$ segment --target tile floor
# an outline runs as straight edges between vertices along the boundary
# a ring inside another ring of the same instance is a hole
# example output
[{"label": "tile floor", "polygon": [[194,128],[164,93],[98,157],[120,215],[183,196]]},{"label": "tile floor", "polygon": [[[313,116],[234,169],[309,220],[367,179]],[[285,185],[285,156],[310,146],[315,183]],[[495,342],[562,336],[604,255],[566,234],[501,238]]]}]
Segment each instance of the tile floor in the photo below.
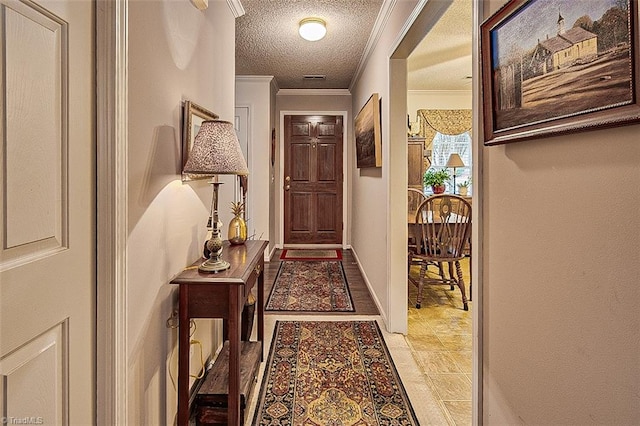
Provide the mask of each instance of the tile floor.
[{"label": "tile floor", "polygon": [[[469,302],[469,311],[463,311],[460,292],[457,288],[453,291],[449,290],[449,286],[425,286],[421,308],[415,309],[417,290],[416,286],[409,284],[409,330],[406,340],[427,384],[434,394],[450,425],[461,426],[472,425],[472,318],[473,302]],[[461,262],[465,282],[468,294],[469,272],[469,258]],[[412,267],[412,273],[417,277],[417,267]]]}]

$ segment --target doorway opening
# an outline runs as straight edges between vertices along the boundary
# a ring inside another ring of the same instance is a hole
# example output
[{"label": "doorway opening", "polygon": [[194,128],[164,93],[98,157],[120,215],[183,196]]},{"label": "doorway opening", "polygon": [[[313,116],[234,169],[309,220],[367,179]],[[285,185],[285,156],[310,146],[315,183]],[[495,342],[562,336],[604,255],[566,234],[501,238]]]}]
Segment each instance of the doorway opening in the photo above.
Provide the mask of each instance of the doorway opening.
[{"label": "doorway opening", "polygon": [[[408,313],[408,339],[422,331],[427,339],[432,338],[441,346],[428,348],[419,343],[417,361],[427,368],[432,368],[439,363],[439,370],[429,380],[434,383],[439,381],[443,386],[454,385],[445,383],[445,377],[454,378],[465,394],[463,405],[453,399],[441,401],[441,405],[456,424],[471,424],[474,419],[481,419],[481,341],[480,324],[482,299],[480,292],[481,285],[478,281],[479,272],[480,245],[478,245],[479,215],[475,210],[481,208],[479,199],[481,188],[477,166],[481,161],[477,146],[474,142],[472,156],[472,180],[476,184],[473,196],[473,261],[463,266],[466,288],[473,279],[473,302],[469,304],[471,316],[465,317],[458,292],[450,292],[446,286],[437,286],[430,302],[436,308],[445,307],[452,310],[435,321],[417,326],[412,321],[416,319],[415,312]],[[390,121],[391,138],[408,138],[408,135],[420,136],[412,124],[411,115],[418,116],[418,110],[427,109],[453,110],[477,108],[477,81],[469,79],[468,99],[465,107],[451,102],[453,97],[444,102],[438,98],[444,91],[435,89],[430,93],[419,93],[424,96],[412,96],[408,75],[419,67],[438,62],[432,57],[411,58],[419,43],[424,40],[453,5],[458,4],[458,0],[449,0],[441,2],[421,2],[421,11],[417,13],[391,56],[390,63],[390,109],[404,109],[404,116],[392,111]],[[390,173],[390,187],[399,187],[403,178],[408,184],[408,150],[398,150],[391,153],[406,158],[391,158],[390,163],[396,166]],[[466,2],[470,18],[469,33],[471,41],[468,46],[469,56],[477,55],[473,41],[478,39],[473,24],[473,14],[478,12],[479,6]],[[408,283],[409,293],[404,303],[408,310],[412,300],[414,311],[423,311],[432,307],[423,302],[420,310],[415,309],[415,297],[412,293],[412,285]],[[406,191],[401,195],[390,195],[390,204],[407,206]],[[402,272],[392,269],[391,280],[406,279],[408,271],[407,265]],[[477,135],[478,123],[477,117],[472,117],[471,136]],[[472,60],[472,70],[469,74],[478,75],[477,62]],[[403,244],[407,242],[407,230],[398,228],[398,233],[404,231]],[[442,54],[453,60],[455,51],[449,55],[443,50]],[[399,212],[395,212],[394,217],[403,217]],[[463,349],[459,354],[453,349]],[[425,147],[426,154],[430,147]],[[401,239],[393,239],[399,243]]]}]

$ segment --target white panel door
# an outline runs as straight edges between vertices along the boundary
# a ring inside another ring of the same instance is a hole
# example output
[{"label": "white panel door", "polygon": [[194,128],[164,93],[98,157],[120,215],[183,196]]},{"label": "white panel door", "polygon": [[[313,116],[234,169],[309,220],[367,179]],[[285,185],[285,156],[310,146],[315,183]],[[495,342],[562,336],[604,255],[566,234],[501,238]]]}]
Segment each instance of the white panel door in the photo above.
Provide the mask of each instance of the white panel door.
[{"label": "white panel door", "polygon": [[9,424],[94,424],[95,420],[95,155],[94,5],[92,1],[43,0],[36,2],[0,1],[0,160],[0,312],[0,417]]}]

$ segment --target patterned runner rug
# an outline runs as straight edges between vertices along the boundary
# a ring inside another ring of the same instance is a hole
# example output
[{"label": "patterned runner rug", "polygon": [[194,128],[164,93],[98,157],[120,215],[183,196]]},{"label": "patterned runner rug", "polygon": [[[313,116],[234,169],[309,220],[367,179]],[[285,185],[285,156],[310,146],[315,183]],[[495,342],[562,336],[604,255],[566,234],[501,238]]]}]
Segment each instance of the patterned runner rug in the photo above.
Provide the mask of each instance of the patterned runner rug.
[{"label": "patterned runner rug", "polygon": [[341,250],[331,249],[284,249],[281,254],[280,260],[342,260],[342,255]]},{"label": "patterned runner rug", "polygon": [[277,321],[252,425],[356,425],[360,426],[387,425],[419,425],[414,412],[379,329],[376,321]]},{"label": "patterned runner rug", "polygon": [[342,263],[334,261],[282,261],[265,308],[268,311],[294,311],[317,312],[354,312],[354,307]]}]

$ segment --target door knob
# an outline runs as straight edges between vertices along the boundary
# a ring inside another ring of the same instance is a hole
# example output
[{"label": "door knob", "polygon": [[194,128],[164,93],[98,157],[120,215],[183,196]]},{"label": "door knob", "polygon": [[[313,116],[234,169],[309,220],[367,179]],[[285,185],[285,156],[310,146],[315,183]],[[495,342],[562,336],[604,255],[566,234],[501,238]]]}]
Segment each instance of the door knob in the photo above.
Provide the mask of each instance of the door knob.
[{"label": "door knob", "polygon": [[290,185],[287,184],[285,187],[285,190],[288,191],[290,190]]}]

